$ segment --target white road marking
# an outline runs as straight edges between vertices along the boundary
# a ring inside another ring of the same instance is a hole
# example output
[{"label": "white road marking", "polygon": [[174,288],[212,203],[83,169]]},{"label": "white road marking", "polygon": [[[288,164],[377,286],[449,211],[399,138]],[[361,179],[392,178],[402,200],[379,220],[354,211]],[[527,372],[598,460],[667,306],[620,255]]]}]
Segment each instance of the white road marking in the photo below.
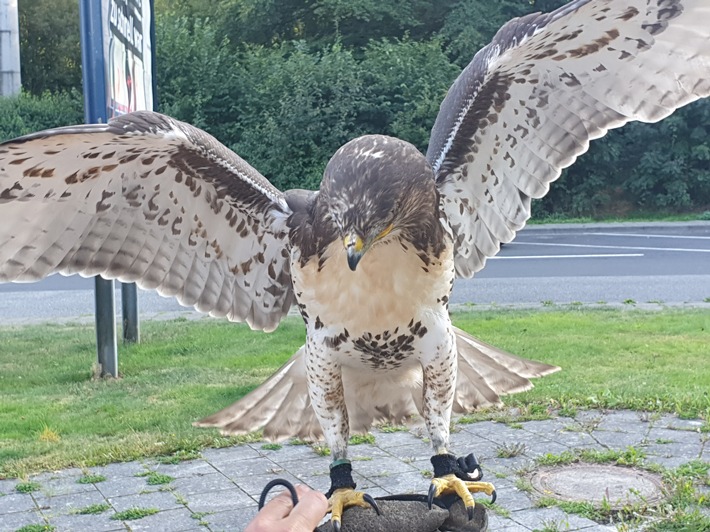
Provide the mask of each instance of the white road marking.
[{"label": "white road marking", "polygon": [[577,244],[552,243],[532,242],[523,242],[517,241],[506,244],[506,246],[517,245],[543,246],[558,247],[588,248],[599,249],[612,249],[631,250],[654,251],[694,252],[703,253],[710,253],[710,249],[678,248],[649,247],[639,246],[621,246],[599,245]]},{"label": "white road marking", "polygon": [[642,257],[645,255],[641,253],[631,253],[627,254],[585,254],[563,255],[541,255],[519,256],[498,256],[490,257],[489,260],[492,259],[506,260],[511,259],[548,259],[571,258],[606,258],[629,257]]},{"label": "white road marking", "polygon": [[694,236],[672,235],[648,234],[624,233],[598,232],[587,232],[581,234],[586,235],[603,236],[626,237],[641,237],[656,238],[679,239],[691,239],[710,240],[710,236]]}]

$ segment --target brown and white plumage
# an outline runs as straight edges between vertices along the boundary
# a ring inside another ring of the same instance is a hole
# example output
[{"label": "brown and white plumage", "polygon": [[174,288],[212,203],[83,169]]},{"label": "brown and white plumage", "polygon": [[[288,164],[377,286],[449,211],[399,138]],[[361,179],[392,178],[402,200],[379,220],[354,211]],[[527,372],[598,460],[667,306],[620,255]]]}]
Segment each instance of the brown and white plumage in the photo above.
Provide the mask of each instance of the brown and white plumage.
[{"label": "brown and white plumage", "polygon": [[508,22],[487,46],[481,49],[454,83],[442,104],[426,155],[435,169],[445,212],[456,238],[456,273],[467,278],[484,266],[485,260],[498,252],[500,243],[509,242],[530,217],[530,199],[543,197],[562,170],[588,149],[589,142],[632,120],[655,122],[667,116],[678,108],[710,93],[710,4],[701,0],[576,0],[549,14],[533,14]]},{"label": "brown and white plumage", "polygon": [[52,273],[95,275],[137,282],[142,288],[151,289],[212,315],[249,323],[255,329],[273,330],[294,302],[290,281],[286,221],[289,210],[282,194],[248,164],[209,135],[189,125],[155,113],[139,112],[114,119],[108,125],[83,125],[39,132],[0,146],[0,212],[6,221],[0,230],[0,282],[37,280]]},{"label": "brown and white plumage", "polygon": [[379,135],[360,137],[343,146],[329,162],[319,192],[279,191],[247,163],[202,131],[155,113],[133,113],[103,125],[71,127],[39,133],[0,145],[0,281],[34,280],[54,272],[104,275],[139,283],[208,313],[271,331],[295,301],[307,327],[307,343],[272,379],[237,403],[201,422],[234,433],[264,427],[268,437],[324,435],[336,460],[346,459],[348,431],[365,429],[373,422],[422,413],[436,453],[447,452],[450,414],[499,401],[498,396],[530,387],[528,378],[555,371],[554,367],[516,359],[453,328],[448,313],[448,298],[455,275],[471,276],[527,223],[531,199],[543,196],[562,170],[609,129],[633,120],[653,121],[710,92],[710,4],[705,0],[576,0],[552,13],[531,15],[507,23],[456,80],[442,104],[426,157],[406,142]]}]

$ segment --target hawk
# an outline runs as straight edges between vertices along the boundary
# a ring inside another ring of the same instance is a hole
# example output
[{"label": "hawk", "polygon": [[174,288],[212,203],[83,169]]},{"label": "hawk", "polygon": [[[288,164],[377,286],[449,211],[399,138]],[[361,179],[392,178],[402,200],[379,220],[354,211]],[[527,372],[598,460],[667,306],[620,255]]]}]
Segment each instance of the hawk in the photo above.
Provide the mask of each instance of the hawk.
[{"label": "hawk", "polygon": [[420,412],[433,445],[434,478],[430,498],[455,490],[472,510],[472,491],[495,492],[448,452],[451,412],[463,412],[529,386],[529,379],[558,369],[512,357],[452,327],[447,304],[455,276],[470,277],[524,226],[530,215],[531,198],[541,198],[562,170],[587,150],[590,141],[631,120],[656,122],[683,105],[710,94],[710,5],[704,0],[576,0],[549,14],[533,14],[508,22],[459,75],[440,106],[426,156],[404,141],[378,134],[348,141],[329,161],[319,191],[279,191],[246,162],[205,132],[157,113],[136,112],[102,124],[51,129],[0,145],[0,281],[32,281],[53,273],[96,275],[134,282],[210,314],[248,323],[253,329],[272,330],[296,303],[307,328],[307,342],[274,376],[242,400],[198,423],[232,433],[264,428],[267,438],[323,436],[332,451],[331,494],[334,523],[338,525],[343,504],[368,505],[362,493],[355,492],[347,450],[349,431],[367,429],[374,420],[395,420]]}]

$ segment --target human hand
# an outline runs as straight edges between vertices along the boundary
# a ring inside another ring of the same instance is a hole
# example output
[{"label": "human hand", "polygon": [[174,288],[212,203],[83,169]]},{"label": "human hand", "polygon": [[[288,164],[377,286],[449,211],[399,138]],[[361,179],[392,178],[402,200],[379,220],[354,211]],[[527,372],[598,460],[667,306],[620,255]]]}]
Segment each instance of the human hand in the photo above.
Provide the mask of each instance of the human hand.
[{"label": "human hand", "polygon": [[299,502],[294,508],[289,492],[285,491],[269,501],[249,524],[244,532],[312,532],[326,513],[328,505],[327,500],[323,494],[299,484],[296,488]]}]

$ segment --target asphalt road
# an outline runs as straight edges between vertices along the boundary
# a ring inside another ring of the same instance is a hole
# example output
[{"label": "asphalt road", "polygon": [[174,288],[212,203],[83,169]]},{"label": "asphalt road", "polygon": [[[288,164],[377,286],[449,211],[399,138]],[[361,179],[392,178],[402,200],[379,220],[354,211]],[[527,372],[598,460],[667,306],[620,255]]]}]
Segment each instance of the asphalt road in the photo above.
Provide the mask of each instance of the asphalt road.
[{"label": "asphalt road", "polygon": [[[678,304],[707,304],[710,300],[710,221],[693,223],[553,225],[527,227],[471,280],[457,280],[451,300],[455,304],[534,306],[544,304],[595,303],[620,304],[624,302]],[[80,318],[90,319],[93,315],[93,280],[76,276],[66,277],[56,275],[36,283],[0,284],[0,322],[5,324]],[[171,315],[187,310],[173,300],[160,297],[156,293],[140,291],[139,300],[140,312],[152,315]],[[117,294],[117,304],[120,300],[120,290]]]},{"label": "asphalt road", "polygon": [[528,226],[471,280],[457,280],[452,297],[452,303],[501,304],[540,304],[544,302],[563,303],[619,303],[632,300],[638,303],[659,302],[670,304],[688,303],[693,304],[710,302],[710,222],[689,223],[597,224]]}]

